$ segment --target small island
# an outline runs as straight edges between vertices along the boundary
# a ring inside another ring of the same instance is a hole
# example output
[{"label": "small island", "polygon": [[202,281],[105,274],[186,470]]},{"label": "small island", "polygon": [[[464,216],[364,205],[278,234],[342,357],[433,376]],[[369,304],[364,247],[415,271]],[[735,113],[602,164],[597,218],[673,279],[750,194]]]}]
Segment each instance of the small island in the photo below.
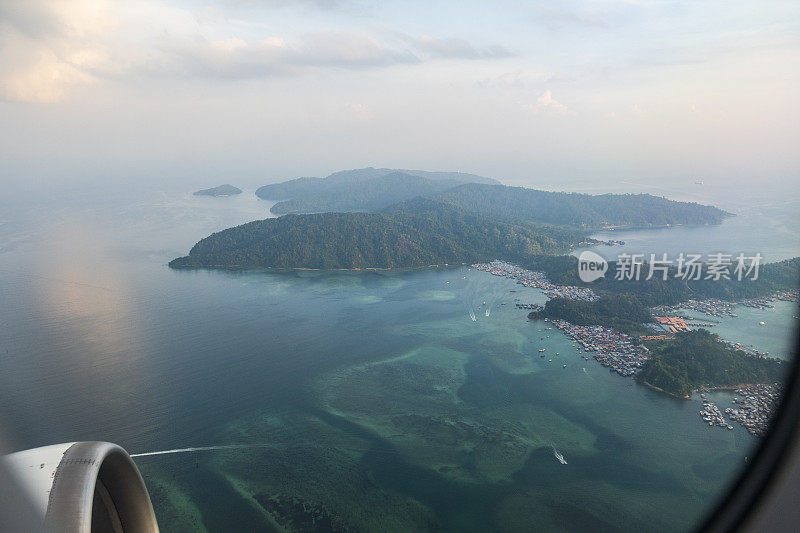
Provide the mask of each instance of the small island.
[{"label": "small island", "polygon": [[207,189],[199,190],[193,193],[196,196],[204,196],[223,197],[241,194],[242,190],[236,187],[229,184],[224,184],[219,186]]},{"label": "small island", "polygon": [[636,377],[637,381],[678,397],[688,397],[695,391],[714,388],[733,389],[751,384],[780,382],[787,367],[778,359],[751,356],[740,350],[733,349],[715,335],[704,329],[677,333],[672,340],[649,343],[650,357]]},{"label": "small island", "polygon": [[[518,308],[533,309],[528,315],[529,320],[543,320],[551,323],[585,350],[584,359],[594,358],[602,365],[623,376],[634,376],[638,382],[679,398],[689,398],[694,391],[714,389],[734,389],[752,386],[768,386],[781,381],[788,366],[781,361],[727,342],[704,328],[691,330],[683,319],[653,316],[654,311],[665,312],[664,302],[693,296],[710,298],[709,294],[720,294],[719,290],[709,291],[714,285],[700,283],[686,288],[691,293],[682,293],[671,283],[663,284],[653,280],[636,283],[585,284],[568,276],[565,284],[551,280],[547,272],[559,274],[569,258],[539,258],[531,263],[541,270],[530,270],[502,261],[471,265],[475,269],[514,279],[521,285],[540,289],[550,298],[544,306],[518,305]],[[781,291],[779,287],[795,287],[800,269],[800,258],[764,264],[758,281],[741,281],[726,280],[717,282],[728,296],[761,294],[760,298],[742,300],[743,305],[763,305],[774,299],[797,300],[796,290]],[[663,328],[657,324],[675,324],[674,328]],[[753,425],[754,431],[763,426],[759,421]],[[687,283],[675,280],[675,285]]]}]

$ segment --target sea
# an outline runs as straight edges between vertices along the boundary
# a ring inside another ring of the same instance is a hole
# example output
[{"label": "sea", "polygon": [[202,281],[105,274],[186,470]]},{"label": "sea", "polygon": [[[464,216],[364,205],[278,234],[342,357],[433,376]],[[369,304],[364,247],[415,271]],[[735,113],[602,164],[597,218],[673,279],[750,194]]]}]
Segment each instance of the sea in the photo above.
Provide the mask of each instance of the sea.
[{"label": "sea", "polygon": [[[198,239],[222,229],[269,216],[270,203],[256,198],[252,187],[239,196],[216,198],[192,196],[191,191],[206,185],[151,181],[120,184],[23,185],[9,187],[0,201],[0,443],[5,451],[80,440],[111,440],[135,455],[163,531],[432,531],[683,531],[692,529],[717,504],[756,451],[759,440],[734,423],[734,430],[706,426],[700,416],[700,399],[678,400],[635,383],[583,358],[578,346],[548,323],[531,321],[514,303],[545,303],[541,292],[463,265],[445,268],[372,272],[170,270],[167,261],[185,254]],[[630,183],[588,192],[648,192],[717,205],[736,215],[718,226],[601,232],[596,238],[625,240],[625,246],[596,248],[609,258],[623,251],[662,253],[760,252],[769,262],[800,255],[800,204],[796,190],[738,190],[688,183],[665,192]],[[795,305],[778,301],[773,309],[745,309],[710,328],[724,337],[790,360],[797,312]],[[733,393],[719,392],[713,396],[723,410]]]}]

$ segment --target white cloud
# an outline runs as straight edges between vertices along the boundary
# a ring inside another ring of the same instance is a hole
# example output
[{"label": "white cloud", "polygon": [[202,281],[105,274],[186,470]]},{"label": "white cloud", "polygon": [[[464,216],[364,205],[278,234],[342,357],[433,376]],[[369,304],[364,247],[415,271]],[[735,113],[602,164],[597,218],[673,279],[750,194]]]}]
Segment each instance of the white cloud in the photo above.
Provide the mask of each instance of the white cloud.
[{"label": "white cloud", "polygon": [[109,3],[104,0],[65,0],[53,3],[36,0],[9,0],[0,5],[0,32],[3,36],[0,48],[0,98],[13,101],[30,102],[51,102],[59,100],[73,86],[90,84],[97,81],[96,71],[109,68],[110,50],[105,40],[118,24]]},{"label": "white cloud", "polygon": [[339,68],[352,69],[387,66],[398,64],[419,62],[419,58],[407,51],[391,49],[369,36],[334,32],[319,32],[305,35],[295,43],[288,43],[280,36],[250,42],[237,38],[213,41],[201,38],[169,40],[160,47],[161,61],[151,64],[150,69],[161,75],[176,76],[243,79],[277,75],[295,74],[303,70],[314,68]]},{"label": "white cloud", "polygon": [[484,87],[498,87],[523,88],[535,83],[541,83],[548,77],[543,74],[536,75],[520,69],[503,73],[497,76],[481,80],[478,84]]},{"label": "white cloud", "polygon": [[568,107],[557,100],[553,97],[551,91],[548,89],[538,97],[535,104],[521,104],[524,109],[539,114],[547,113],[561,115],[571,114],[572,112]]},{"label": "white cloud", "polygon": [[389,30],[349,28],[345,30],[318,29],[304,34],[263,35],[269,25],[251,26],[228,18],[217,8],[203,7],[193,11],[158,2],[134,1],[116,4],[106,0],[63,0],[56,2],[41,0],[5,0],[0,3],[0,99],[27,102],[54,102],[62,99],[75,87],[96,83],[106,78],[132,77],[242,79],[292,75],[315,69],[358,69],[377,68],[442,59],[489,59],[508,56],[508,52],[500,47],[477,48],[461,38],[439,38],[431,35],[411,36]]}]

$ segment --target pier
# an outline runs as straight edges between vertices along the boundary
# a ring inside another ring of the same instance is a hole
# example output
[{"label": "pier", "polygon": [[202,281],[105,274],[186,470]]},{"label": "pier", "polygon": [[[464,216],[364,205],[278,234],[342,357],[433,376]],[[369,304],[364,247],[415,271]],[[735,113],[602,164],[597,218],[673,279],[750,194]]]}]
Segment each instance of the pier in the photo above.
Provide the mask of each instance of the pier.
[{"label": "pier", "polygon": [[470,265],[477,270],[484,271],[496,276],[501,276],[516,280],[517,284],[542,290],[547,297],[551,298],[561,297],[574,300],[595,301],[600,298],[590,289],[576,286],[559,285],[551,282],[543,272],[528,270],[506,262],[496,260],[489,263],[483,263]]},{"label": "pier", "polygon": [[[587,353],[592,352],[592,356],[602,365],[623,376],[631,376],[640,370],[649,357],[647,348],[634,342],[632,338],[611,328],[597,325],[583,326],[575,325],[561,319],[553,319],[552,323],[568,336],[582,346]],[[589,359],[586,355],[583,359]]]}]

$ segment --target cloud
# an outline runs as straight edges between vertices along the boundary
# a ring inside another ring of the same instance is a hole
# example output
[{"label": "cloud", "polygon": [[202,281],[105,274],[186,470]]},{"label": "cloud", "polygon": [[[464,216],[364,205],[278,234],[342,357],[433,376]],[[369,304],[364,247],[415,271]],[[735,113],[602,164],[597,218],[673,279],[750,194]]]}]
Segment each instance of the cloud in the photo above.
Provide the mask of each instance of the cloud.
[{"label": "cloud", "polygon": [[404,39],[411,44],[414,48],[431,57],[436,58],[459,59],[490,59],[511,57],[511,53],[504,47],[497,45],[481,48],[476,48],[466,40],[459,38],[438,38],[428,35],[421,35],[417,37],[407,36]]},{"label": "cloud", "polygon": [[545,71],[536,71],[519,69],[517,70],[505,72],[499,75],[480,80],[476,83],[482,87],[510,88],[517,89],[522,89],[533,86],[540,86],[544,84],[548,84],[554,81],[562,81],[559,76]]},{"label": "cloud", "polygon": [[338,0],[217,0],[219,4],[237,7],[243,6],[247,7],[252,6],[270,9],[300,7],[316,9],[335,9],[343,7],[345,2]]},{"label": "cloud", "polygon": [[526,83],[524,71],[518,70],[516,71],[508,72],[501,75],[490,81],[490,83],[506,86],[519,87],[524,87]]},{"label": "cloud", "polygon": [[535,104],[521,104],[525,110],[539,114],[547,113],[561,115],[571,114],[572,112],[568,107],[555,99],[550,90],[545,90],[537,99]]},{"label": "cloud", "polygon": [[428,35],[414,36],[388,31],[379,32],[376,36],[353,32],[319,31],[300,36],[295,42],[290,43],[279,37],[250,42],[237,38],[213,41],[198,37],[191,39],[171,39],[159,48],[164,54],[163,62],[157,63],[157,70],[188,76],[234,78],[254,78],[273,75],[290,75],[314,68],[329,68],[352,69],[376,68],[443,59],[490,59],[507,57],[509,52],[501,47],[476,48],[463,39],[451,38],[441,39]]},{"label": "cloud", "polygon": [[[159,78],[250,79],[301,74],[316,69],[365,69],[449,59],[489,59],[507,57],[509,52],[500,46],[478,47],[461,38],[440,38],[430,35],[413,36],[381,29],[336,31],[327,29],[303,34],[264,35],[267,24],[251,24],[227,18],[218,7],[201,7],[194,11],[157,2],[133,1],[115,4],[109,0],[0,0],[0,99],[25,102],[57,102],[75,88],[96,83],[109,78],[154,77]],[[307,5],[319,3],[335,8],[336,2],[308,0]],[[274,7],[287,3],[275,0],[268,3]]]},{"label": "cloud", "polygon": [[419,58],[409,51],[392,49],[367,36],[334,32],[319,32],[303,36],[297,43],[291,44],[278,36],[250,42],[237,38],[213,41],[200,38],[173,40],[161,46],[162,60],[150,66],[162,75],[179,75],[193,77],[230,78],[237,79],[256,78],[265,76],[295,74],[302,70],[312,68],[333,68],[354,69],[386,66],[418,62]]},{"label": "cloud", "polygon": [[0,33],[3,37],[0,43],[0,99],[24,102],[51,102],[59,100],[73,86],[90,84],[97,81],[96,71],[108,68],[110,49],[104,42],[117,23],[109,3],[104,0],[65,0],[54,3],[37,0],[8,0],[0,4]]}]

